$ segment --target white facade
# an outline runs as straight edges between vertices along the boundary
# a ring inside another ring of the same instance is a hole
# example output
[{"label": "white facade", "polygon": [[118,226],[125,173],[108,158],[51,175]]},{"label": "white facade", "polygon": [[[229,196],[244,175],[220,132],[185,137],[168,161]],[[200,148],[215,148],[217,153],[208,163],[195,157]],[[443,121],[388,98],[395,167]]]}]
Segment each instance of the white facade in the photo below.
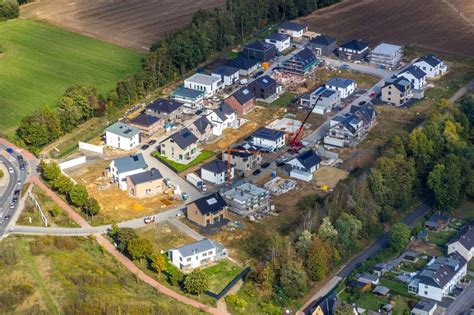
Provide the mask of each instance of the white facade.
[{"label": "white facade", "polygon": [[305,31],[304,29],[300,30],[292,30],[283,28],[279,28],[278,31],[279,33],[284,34],[285,34],[296,40],[300,40],[302,38]]},{"label": "white facade", "polygon": [[287,37],[287,38],[283,40],[277,40],[268,38],[264,40],[266,41],[264,42],[269,43],[275,45],[276,49],[277,47],[278,52],[282,52],[290,48],[290,41],[291,43],[290,37]]},{"label": "white facade", "polygon": [[212,73],[211,75],[219,79],[223,79],[224,86],[230,86],[238,82],[239,78],[239,70],[237,69],[238,70],[234,73],[229,75],[223,75],[216,73]]},{"label": "white facade", "polygon": [[448,244],[448,249],[447,253],[450,254],[456,252],[457,252],[462,256],[468,261],[470,261],[474,256],[474,247],[473,247],[469,249],[465,248],[459,241],[458,241]]},{"label": "white facade", "polygon": [[237,114],[234,112],[228,115],[227,114],[227,119],[223,120],[222,118],[217,115],[215,111],[214,111],[207,116],[206,117],[210,122],[213,126],[212,131],[214,135],[218,136],[222,135],[223,131],[227,128],[234,127],[238,124],[237,118]]},{"label": "white facade", "polygon": [[433,67],[425,61],[421,60],[414,63],[414,65],[418,67],[424,71],[427,75],[428,78],[433,79],[443,75],[447,72],[447,68],[446,63],[442,62]]},{"label": "white facade", "polygon": [[214,242],[208,239],[204,239],[194,243],[182,246],[182,247],[168,250],[168,257],[173,265],[183,271],[190,271],[193,269],[205,266],[211,263],[227,258],[228,254],[226,249],[221,245]]},{"label": "white facade", "polygon": [[107,146],[128,151],[138,146],[140,142],[140,137],[139,133],[130,138],[119,135],[112,132],[106,131],[106,142]]},{"label": "white facade", "polygon": [[348,97],[354,93],[357,86],[355,81],[352,81],[352,83],[345,87],[341,87],[329,84],[326,83],[325,86],[327,89],[339,92],[340,94],[340,98],[343,99],[347,98]]},{"label": "white facade", "polygon": [[184,87],[187,88],[205,92],[204,93],[204,97],[211,97],[220,89],[224,86],[224,85],[220,78],[214,76],[198,73],[197,73],[190,77],[184,80]]},{"label": "white facade", "polygon": [[398,74],[397,73],[397,77],[403,77],[410,81],[413,85],[413,88],[416,90],[422,90],[423,88],[426,84],[426,76],[419,78],[416,77],[412,74],[409,72],[405,71]]},{"label": "white facade", "polygon": [[262,147],[271,149],[276,150],[283,148],[285,144],[285,137],[284,135],[279,138],[275,140],[272,140],[264,138],[252,136],[252,141],[251,139],[252,144]]},{"label": "white facade", "polygon": [[125,172],[119,173],[119,172],[115,164],[115,161],[112,161],[110,165],[110,172],[112,177],[114,181],[118,183],[120,189],[124,191],[128,189],[127,181],[127,177],[133,175],[145,172],[147,168],[144,168],[136,169]]},{"label": "white facade", "polygon": [[[219,173],[216,173],[205,169],[201,169],[201,177],[202,179],[207,181],[216,185],[220,185],[226,182],[227,178],[227,170]],[[230,171],[230,179],[234,179],[234,167],[231,166]]]}]

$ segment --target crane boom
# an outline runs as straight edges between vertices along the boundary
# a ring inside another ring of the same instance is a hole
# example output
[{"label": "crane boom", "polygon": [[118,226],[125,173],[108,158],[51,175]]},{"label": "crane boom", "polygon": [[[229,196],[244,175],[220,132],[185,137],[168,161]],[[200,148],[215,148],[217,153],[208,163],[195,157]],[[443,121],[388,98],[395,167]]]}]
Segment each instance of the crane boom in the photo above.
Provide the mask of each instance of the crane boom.
[{"label": "crane boom", "polygon": [[318,102],[322,97],[322,94],[320,94],[316,100],[314,104],[311,109],[306,116],[301,125],[298,129],[294,136],[290,142],[290,146],[295,150],[298,151],[302,146],[302,144],[298,141],[297,140],[306,122],[313,111]]}]

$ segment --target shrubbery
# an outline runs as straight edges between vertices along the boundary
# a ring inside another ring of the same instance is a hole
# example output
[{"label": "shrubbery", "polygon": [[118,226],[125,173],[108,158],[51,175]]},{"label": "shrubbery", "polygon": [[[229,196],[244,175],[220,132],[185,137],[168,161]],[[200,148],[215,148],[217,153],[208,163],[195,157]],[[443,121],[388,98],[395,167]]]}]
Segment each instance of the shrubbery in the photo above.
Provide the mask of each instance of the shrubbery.
[{"label": "shrubbery", "polygon": [[15,0],[0,0],[0,21],[5,20],[13,19],[18,17],[19,15],[19,5],[17,1]]}]

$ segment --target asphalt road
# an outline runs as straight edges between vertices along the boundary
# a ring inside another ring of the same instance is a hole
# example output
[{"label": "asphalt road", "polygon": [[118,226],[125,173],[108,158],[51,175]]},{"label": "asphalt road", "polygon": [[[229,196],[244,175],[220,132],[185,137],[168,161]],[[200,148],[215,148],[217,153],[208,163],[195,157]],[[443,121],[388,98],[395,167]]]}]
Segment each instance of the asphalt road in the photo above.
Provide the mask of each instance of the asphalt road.
[{"label": "asphalt road", "polygon": [[449,306],[446,310],[445,314],[454,315],[462,314],[464,311],[468,311],[473,305],[474,307],[474,282],[471,282],[471,283],[468,287],[464,289],[460,295],[456,297],[456,298]]},{"label": "asphalt road", "polygon": [[[373,256],[382,249],[388,244],[388,233],[386,233],[378,239],[369,247],[361,253],[361,254],[354,258],[339,271],[335,277],[336,278],[343,278],[349,276],[356,267],[360,263],[367,260]],[[413,211],[404,218],[401,222],[402,222],[412,227],[417,220],[422,217],[428,213],[432,210],[432,206],[433,200],[427,200],[419,206]],[[319,302],[320,298],[325,296],[327,294],[336,286],[338,281],[334,281],[334,286],[325,288],[327,292],[323,292],[319,291],[312,299],[313,301],[303,309],[304,314],[310,314],[315,305]],[[332,281],[333,279],[328,280]]]}]

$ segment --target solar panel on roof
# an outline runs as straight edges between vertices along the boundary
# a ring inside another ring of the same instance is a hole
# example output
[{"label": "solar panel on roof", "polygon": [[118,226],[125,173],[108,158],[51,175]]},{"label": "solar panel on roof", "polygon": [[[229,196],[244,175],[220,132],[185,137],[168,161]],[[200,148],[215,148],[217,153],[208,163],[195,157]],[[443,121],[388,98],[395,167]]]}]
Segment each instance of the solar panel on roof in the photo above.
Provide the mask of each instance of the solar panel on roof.
[{"label": "solar panel on roof", "polygon": [[218,202],[217,201],[215,198],[210,198],[212,199],[208,199],[207,202],[209,205],[212,205]]},{"label": "solar panel on roof", "polygon": [[249,94],[249,90],[246,89],[241,92],[245,95]]},{"label": "solar panel on roof", "polygon": [[266,83],[270,82],[266,79],[261,80],[265,83]]}]

